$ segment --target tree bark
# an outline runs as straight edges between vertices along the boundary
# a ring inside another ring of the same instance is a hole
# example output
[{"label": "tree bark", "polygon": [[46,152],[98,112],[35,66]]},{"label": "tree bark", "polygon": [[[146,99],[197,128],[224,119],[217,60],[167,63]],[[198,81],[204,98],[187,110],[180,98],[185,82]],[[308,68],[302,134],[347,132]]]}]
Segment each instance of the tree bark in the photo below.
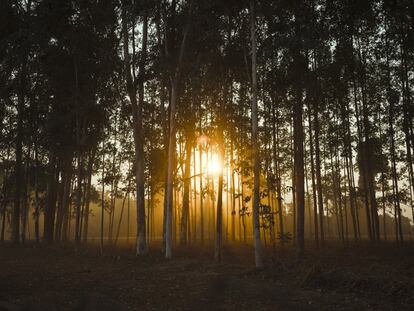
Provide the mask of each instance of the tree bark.
[{"label": "tree bark", "polygon": [[11,239],[13,243],[19,243],[20,237],[20,221],[21,197],[23,178],[22,163],[23,131],[23,125],[25,98],[26,81],[27,69],[27,56],[24,56],[19,75],[19,79],[17,99],[17,124],[15,146],[15,183],[14,204],[12,212],[12,228]]},{"label": "tree bark", "polygon": [[[147,13],[144,13],[143,20],[143,29],[142,52],[139,67],[139,74],[138,81],[134,80],[131,73],[131,66],[129,52],[129,37],[126,16],[126,5],[124,1],[122,5],[122,26],[124,62],[128,94],[132,109],[133,129],[135,152],[135,158],[136,170],[135,174],[136,182],[136,190],[137,228],[137,245],[136,254],[141,255],[147,253],[146,232],[146,227],[144,187],[144,176],[143,133],[143,122],[142,118],[144,98],[145,61],[146,63],[147,44],[148,20]],[[139,97],[137,103],[137,83]]]},{"label": "tree bark", "polygon": [[88,234],[89,217],[90,209],[90,200],[91,186],[93,170],[93,163],[95,159],[96,150],[96,146],[94,146],[90,154],[89,161],[88,160],[87,174],[88,178],[86,188],[85,203],[84,220],[83,239],[83,243],[87,244]]},{"label": "tree bark", "polygon": [[192,133],[193,129],[189,129],[186,138],[186,153],[184,178],[184,185],[183,200],[181,217],[180,230],[180,244],[184,246],[187,245],[188,225],[189,214],[190,196],[190,191],[191,175],[190,177],[191,169],[191,162],[192,140],[193,142]]},{"label": "tree bark", "polygon": [[298,37],[298,46],[294,47],[293,53],[294,55],[295,71],[295,76],[297,80],[295,87],[295,96],[293,106],[294,153],[295,187],[295,198],[297,219],[296,220],[296,247],[297,255],[299,258],[303,257],[304,251],[304,230],[305,200],[304,177],[304,149],[303,145],[304,141],[303,120],[302,84],[300,75],[305,67],[302,63],[303,61],[301,53],[301,33],[299,21],[300,17],[300,1],[295,1],[295,32]]},{"label": "tree bark", "polygon": [[44,240],[48,243],[54,242],[53,241],[54,223],[55,219],[56,197],[56,159],[54,153],[50,151],[49,158],[48,177],[46,195],[46,201],[44,215]]},{"label": "tree bark", "polygon": [[173,197],[173,174],[175,163],[176,141],[176,120],[175,116],[178,99],[178,85],[182,67],[182,63],[186,47],[187,39],[190,28],[191,15],[192,11],[192,2],[191,0],[189,11],[189,19],[185,28],[179,52],[178,59],[171,81],[171,98],[170,107],[169,130],[168,158],[167,161],[167,189],[166,193],[167,197],[166,224],[166,233],[165,256],[168,260],[172,258],[172,219]]},{"label": "tree bark", "polygon": [[104,140],[102,143],[102,172],[101,181],[102,185],[101,198],[101,207],[100,228],[100,251],[101,255],[103,255],[104,243],[104,220],[105,200],[105,159],[104,144]]},{"label": "tree bark", "polygon": [[314,127],[315,135],[315,160],[316,178],[317,196],[318,204],[319,218],[320,236],[320,240],[322,247],[324,244],[324,240],[325,236],[324,229],[324,211],[323,200],[322,185],[321,170],[320,147],[320,133],[319,116],[318,109],[319,111],[319,106],[317,102],[315,102],[315,106],[313,110]]},{"label": "tree bark", "polygon": [[255,22],[256,18],[255,11],[255,0],[250,0],[250,28],[252,56],[252,99],[251,103],[252,133],[253,173],[254,177],[252,217],[253,225],[253,234],[255,254],[255,264],[258,269],[264,266],[263,259],[262,248],[260,236],[260,223],[259,219],[260,199],[260,158],[258,137],[259,139],[258,130],[258,115],[257,92],[257,85],[256,42],[256,29]]},{"label": "tree bark", "polygon": [[136,118],[134,122],[134,135],[136,159],[136,170],[137,212],[137,248],[136,252],[138,256],[147,253],[145,213],[145,199],[144,194],[145,190],[144,175],[144,156],[143,121],[144,91],[145,68],[147,49],[148,27],[148,17],[145,11],[143,18],[142,42],[141,57],[139,65],[138,96],[138,106],[133,111],[135,117],[136,114]]},{"label": "tree bark", "polygon": [[311,167],[311,172],[312,194],[313,208],[314,224],[315,236],[315,240],[317,247],[319,244],[319,234],[318,225],[317,204],[316,190],[315,177],[314,154],[313,140],[312,127],[311,114],[312,116],[311,106],[309,106],[308,116],[309,130],[310,155]]},{"label": "tree bark", "polygon": [[[222,217],[223,211],[222,213],[223,205],[223,168],[221,168],[219,173],[218,184],[218,192],[216,220],[216,226],[215,249],[215,259],[217,262],[221,262],[222,256]],[[220,161],[224,162],[225,150],[224,146],[223,129],[220,127],[218,137],[218,143],[220,151]]]}]

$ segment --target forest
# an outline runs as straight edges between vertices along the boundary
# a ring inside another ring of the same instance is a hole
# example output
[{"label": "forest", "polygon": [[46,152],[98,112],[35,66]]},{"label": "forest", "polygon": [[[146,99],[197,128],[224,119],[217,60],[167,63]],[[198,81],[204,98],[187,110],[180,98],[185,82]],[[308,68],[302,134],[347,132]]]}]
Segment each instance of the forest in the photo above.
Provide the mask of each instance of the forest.
[{"label": "forest", "polygon": [[[414,307],[414,268],[411,263],[414,255],[414,0],[70,0],[1,0],[0,5],[0,278],[0,310],[39,310],[54,310],[195,309],[206,300],[206,310],[282,309],[325,310],[409,310]],[[95,299],[83,295],[94,282],[100,284]],[[158,282],[163,292],[176,293],[159,297]]]}]

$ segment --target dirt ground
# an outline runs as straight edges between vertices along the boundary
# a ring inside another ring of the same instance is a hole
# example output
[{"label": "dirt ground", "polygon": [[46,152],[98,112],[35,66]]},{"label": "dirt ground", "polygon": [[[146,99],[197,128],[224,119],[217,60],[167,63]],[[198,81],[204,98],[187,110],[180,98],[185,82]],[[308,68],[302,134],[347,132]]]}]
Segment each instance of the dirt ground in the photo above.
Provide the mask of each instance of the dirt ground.
[{"label": "dirt ground", "polygon": [[327,245],[323,251],[309,248],[304,259],[297,261],[291,248],[287,246],[274,250],[268,249],[266,268],[260,270],[254,269],[252,248],[244,245],[225,246],[222,264],[216,264],[212,259],[212,246],[192,247],[184,250],[176,249],[172,260],[166,261],[156,246],[146,257],[136,258],[132,247],[106,251],[102,257],[94,246],[77,252],[71,247],[35,245],[20,246],[0,245],[0,310],[220,310],[414,310],[414,244],[398,245],[383,243],[377,246],[361,245]]}]

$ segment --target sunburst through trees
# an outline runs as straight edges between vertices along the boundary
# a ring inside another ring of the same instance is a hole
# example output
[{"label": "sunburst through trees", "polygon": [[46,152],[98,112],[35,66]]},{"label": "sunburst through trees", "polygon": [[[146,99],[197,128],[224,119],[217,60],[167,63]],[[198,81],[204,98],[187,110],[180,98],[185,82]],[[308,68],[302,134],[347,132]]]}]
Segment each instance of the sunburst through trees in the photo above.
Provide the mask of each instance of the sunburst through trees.
[{"label": "sunburst through trees", "polygon": [[59,242],[75,240],[77,249],[100,240],[102,253],[117,245],[136,242],[136,255],[144,255],[156,244],[167,258],[172,258],[174,247],[194,245],[214,250],[216,260],[221,261],[223,245],[240,244],[254,245],[256,266],[261,267],[267,261],[266,254],[280,246],[294,245],[300,258],[306,251],[305,245],[324,246],[327,241],[338,240],[342,244],[367,240],[374,242],[393,239],[401,244],[412,236],[414,215],[413,132],[413,3],[407,0],[393,1],[197,1],[193,0],[161,1],[1,1],[0,82],[0,130],[1,240],[17,243],[31,241]]}]

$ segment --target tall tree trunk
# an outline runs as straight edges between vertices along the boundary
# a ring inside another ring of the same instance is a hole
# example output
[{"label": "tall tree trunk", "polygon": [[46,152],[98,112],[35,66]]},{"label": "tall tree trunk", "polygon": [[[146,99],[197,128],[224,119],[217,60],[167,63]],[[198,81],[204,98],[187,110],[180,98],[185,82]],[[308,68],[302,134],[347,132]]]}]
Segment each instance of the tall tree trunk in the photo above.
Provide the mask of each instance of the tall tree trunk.
[{"label": "tall tree trunk", "polygon": [[194,177],[193,182],[193,190],[192,188],[194,198],[193,205],[193,211],[194,209],[193,216],[193,240],[196,244],[197,238],[197,186],[196,167],[196,148],[194,144],[193,149],[193,173]]},{"label": "tall tree trunk", "polygon": [[294,146],[294,133],[293,129],[294,125],[294,121],[292,117],[292,121],[290,124],[290,160],[291,168],[292,198],[292,228],[293,242],[296,243],[297,218],[297,213],[296,188],[296,173],[294,161],[294,153],[295,155]]},{"label": "tall tree trunk", "polygon": [[102,141],[102,172],[101,181],[102,185],[101,198],[101,207],[100,228],[100,251],[101,255],[103,254],[104,242],[104,220],[105,200],[105,150],[104,141]]},{"label": "tall tree trunk", "polygon": [[180,77],[182,64],[185,51],[188,34],[190,29],[190,25],[192,10],[192,1],[190,1],[189,18],[185,28],[179,52],[178,59],[172,79],[171,86],[171,95],[169,125],[169,142],[168,147],[167,170],[167,189],[166,193],[167,197],[166,222],[166,232],[165,257],[168,259],[172,258],[172,219],[173,197],[173,174],[175,163],[176,141],[175,143],[176,131],[176,117],[175,117],[178,98],[178,85]]},{"label": "tall tree trunk", "polygon": [[231,137],[230,156],[230,171],[231,177],[230,175],[231,181],[231,232],[231,236],[232,242],[235,242],[235,231],[236,233],[235,226],[235,220],[236,212],[235,207],[236,203],[235,186],[235,182],[234,161],[234,143],[232,138]]},{"label": "tall tree trunk", "polygon": [[305,211],[304,174],[304,159],[303,136],[303,131],[302,114],[303,110],[302,103],[302,92],[298,89],[294,105],[294,156],[295,178],[295,190],[297,217],[296,225],[297,253],[298,257],[302,257],[304,252],[304,215]]},{"label": "tall tree trunk", "polygon": [[167,167],[167,189],[166,193],[167,199],[166,222],[166,236],[165,255],[167,259],[172,258],[172,225],[173,191],[173,173],[175,161],[176,144],[175,133],[175,114],[178,94],[177,93],[178,81],[174,80],[172,86],[172,90],[170,108],[171,106],[170,115],[169,138],[168,150]]},{"label": "tall tree trunk", "polygon": [[77,247],[81,246],[80,245],[81,239],[80,235],[81,227],[81,213],[82,191],[82,182],[83,178],[82,173],[83,159],[83,155],[81,143],[81,132],[82,130],[80,117],[81,119],[81,109],[79,101],[79,88],[78,69],[76,57],[75,56],[74,63],[75,89],[75,95],[76,117],[76,136],[77,158],[77,172],[76,205],[76,209],[75,232],[75,242]]},{"label": "tall tree trunk", "polygon": [[63,187],[62,210],[62,217],[59,221],[59,217],[57,220],[57,225],[56,234],[59,240],[61,239],[65,241],[68,239],[68,228],[71,215],[70,214],[70,203],[71,205],[70,198],[71,189],[72,169],[72,154],[69,161],[63,169],[64,170],[62,176]]},{"label": "tall tree trunk", "polygon": [[18,243],[20,239],[20,216],[22,184],[23,183],[22,160],[23,134],[23,120],[24,116],[25,96],[26,85],[27,65],[27,56],[24,56],[19,75],[19,79],[17,99],[17,131],[15,143],[15,183],[14,204],[12,212],[12,228],[11,239],[13,243]]},{"label": "tall tree trunk", "polygon": [[[339,237],[340,237],[343,244],[345,241],[344,229],[343,216],[343,211],[341,183],[341,174],[339,157],[338,153],[340,153],[336,145],[335,150],[335,172],[336,182],[334,186],[337,190],[338,213],[339,219],[339,225],[338,229],[339,233]],[[337,137],[338,142],[339,141],[339,137]]]},{"label": "tall tree trunk", "polygon": [[[368,237],[372,242],[373,238],[373,235],[371,217],[368,187],[368,180],[365,168],[365,171],[360,170],[360,175],[362,176],[364,195],[364,199],[366,218],[366,228]],[[358,141],[361,149],[365,141],[363,141],[363,135],[360,123],[359,111],[358,102],[356,94],[356,83],[354,82],[354,91],[355,113],[356,118],[358,133]],[[364,165],[366,167],[366,152],[362,150],[361,155],[361,161]]]},{"label": "tall tree trunk", "polygon": [[80,222],[81,218],[81,213],[82,191],[82,179],[83,181],[82,170],[83,160],[81,155],[78,155],[77,160],[77,173],[76,177],[77,181],[76,194],[76,208],[75,229],[75,242],[78,248],[80,245],[80,232],[81,226]]},{"label": "tall tree trunk", "polygon": [[314,227],[315,235],[315,240],[317,247],[319,244],[318,221],[317,210],[316,186],[315,181],[315,177],[314,156],[313,139],[312,130],[311,113],[312,115],[311,106],[309,105],[308,117],[309,129],[309,138],[310,150],[311,172],[312,192],[313,198],[312,196],[313,206]]},{"label": "tall tree trunk", "polygon": [[[166,241],[166,225],[167,217],[166,219],[167,213],[167,198],[168,176],[168,167],[166,167],[164,177],[164,186],[163,209],[163,219],[162,242],[162,251],[165,251]],[[169,140],[169,129],[168,122],[165,110],[163,98],[161,98],[161,114],[161,115],[165,116],[163,118],[164,127],[163,125],[163,132],[165,155],[166,158],[168,158],[168,152],[169,146],[168,148]],[[163,96],[165,90],[161,90],[161,97],[164,97]]]},{"label": "tall tree trunk", "polygon": [[180,245],[187,245],[188,227],[189,210],[190,200],[190,191],[191,175],[190,177],[191,171],[191,159],[192,143],[193,139],[192,134],[193,129],[192,128],[187,131],[186,137],[186,153],[184,178],[184,185],[183,200],[181,217],[180,230]]},{"label": "tall tree trunk", "polygon": [[282,245],[284,241],[284,227],[283,216],[282,193],[282,183],[280,170],[279,147],[279,112],[276,113],[275,100],[272,99],[272,127],[273,147],[272,149],[274,165],[276,184],[277,205],[278,209],[279,229],[279,234]]},{"label": "tall tree trunk", "polygon": [[56,241],[61,241],[63,234],[62,229],[64,226],[64,222],[67,218],[69,200],[70,190],[70,186],[72,166],[72,154],[66,154],[62,160],[61,169],[61,183],[62,185],[61,198],[58,210],[57,211],[55,228],[54,232]]},{"label": "tall tree trunk", "polygon": [[[202,157],[203,152],[202,149],[202,144],[200,144],[199,147],[199,166],[200,178],[199,182],[200,196],[200,230],[201,244],[204,244],[204,212],[203,203],[204,193],[203,186]],[[200,132],[201,130],[201,121],[200,123]]]},{"label": "tall tree trunk", "polygon": [[44,215],[44,240],[48,243],[54,242],[53,241],[54,223],[55,219],[56,199],[56,158],[53,152],[49,152],[48,176],[46,194],[46,199]]},{"label": "tall tree trunk", "polygon": [[30,166],[30,160],[31,148],[30,144],[27,152],[26,159],[24,182],[23,200],[22,221],[21,240],[23,244],[26,242],[26,234],[28,230],[28,217],[30,206],[29,202],[30,196],[29,188],[30,188],[29,170]]},{"label": "tall tree trunk", "polygon": [[84,224],[83,235],[83,242],[87,244],[88,234],[89,217],[90,211],[90,200],[91,186],[93,170],[93,163],[95,159],[96,151],[96,146],[94,146],[90,154],[89,161],[88,160],[87,174],[88,178],[87,182],[85,200]]},{"label": "tall tree trunk", "polygon": [[[144,98],[144,90],[145,68],[147,48],[148,16],[146,12],[144,13],[143,20],[142,51],[139,66],[139,76],[137,81],[133,79],[131,72],[129,52],[129,37],[126,16],[126,3],[122,4],[122,21],[123,43],[124,64],[125,68],[127,87],[129,97],[132,109],[133,129],[135,152],[136,172],[135,170],[136,184],[137,233],[137,245],[136,254],[139,255],[147,253],[146,235],[145,198],[144,172],[143,137],[143,122],[142,118]],[[138,87],[138,93],[139,97],[137,103],[137,85]]]},{"label": "tall tree trunk", "polygon": [[[403,131],[405,136],[406,154],[406,158],[410,183],[413,187],[412,189],[414,192],[414,173],[412,153],[411,148],[412,150],[414,140],[412,120],[412,111],[414,110],[409,108],[410,103],[409,102],[410,98],[409,80],[407,59],[406,44],[405,39],[403,39],[401,45],[401,54],[402,62],[401,60],[402,74],[402,92],[403,96],[402,100],[403,106]],[[399,218],[399,232],[401,241],[403,241],[401,212],[399,208],[398,212]],[[410,207],[413,209],[413,206]]]},{"label": "tall tree trunk", "polygon": [[[215,261],[220,262],[222,258],[222,210],[223,200],[222,196],[223,192],[223,168],[220,168],[219,176],[218,181],[218,188],[217,211],[216,227],[215,248]],[[221,127],[218,131],[218,141],[220,152],[220,160],[224,164],[225,151],[223,134],[223,130]]]},{"label": "tall tree trunk", "polygon": [[324,229],[324,209],[323,202],[322,183],[321,170],[320,147],[320,135],[319,112],[319,106],[316,100],[315,105],[313,112],[314,126],[315,136],[315,160],[316,178],[317,196],[318,204],[319,218],[320,236],[320,240],[322,247],[324,244],[324,240],[325,236]]},{"label": "tall tree trunk", "polygon": [[[2,212],[2,224],[1,231],[0,240],[3,244],[5,237],[6,217],[7,203],[8,181],[10,177],[9,174],[9,170],[8,166],[4,166],[4,172],[2,190],[2,198],[1,202]],[[7,150],[7,162],[10,161],[10,147],[8,147]]]},{"label": "tall tree trunk", "polygon": [[303,92],[302,88],[301,75],[306,67],[303,63],[305,62],[301,54],[301,48],[302,42],[300,25],[301,3],[300,1],[295,1],[295,33],[298,37],[298,45],[293,48],[295,68],[295,74],[297,81],[295,87],[295,96],[293,105],[294,155],[295,183],[295,198],[297,218],[296,223],[296,247],[297,255],[300,259],[304,253],[304,242],[305,200],[304,177],[304,148],[303,111],[303,104],[302,100]]},{"label": "tall tree trunk", "polygon": [[136,254],[139,255],[147,253],[145,218],[146,220],[145,211],[145,198],[144,191],[145,193],[144,172],[144,152],[143,123],[144,90],[145,71],[145,67],[147,51],[148,25],[148,19],[147,12],[145,12],[143,17],[142,40],[141,58],[139,64],[138,97],[138,107],[133,101],[133,106],[137,107],[132,109],[135,117],[134,126],[134,135],[136,163],[136,171],[137,211],[137,245]]},{"label": "tall tree trunk", "polygon": [[264,267],[261,241],[260,236],[260,224],[259,220],[260,198],[260,158],[258,137],[259,139],[258,130],[258,115],[257,92],[257,85],[256,44],[256,28],[255,23],[256,19],[255,10],[255,0],[250,0],[250,24],[251,38],[252,60],[252,70],[251,74],[252,78],[252,101],[251,105],[252,131],[252,140],[253,162],[254,188],[253,186],[253,209],[252,211],[254,247],[255,251],[255,263],[257,268]]},{"label": "tall tree trunk", "polygon": [[357,206],[357,200],[355,190],[355,183],[353,173],[353,167],[351,137],[351,129],[350,116],[349,101],[344,107],[344,122],[346,125],[346,132],[344,136],[345,164],[346,168],[346,172],[348,184],[350,201],[350,208],[353,228],[354,236],[354,240],[357,241],[359,234],[359,224]]},{"label": "tall tree trunk", "polygon": [[365,81],[366,77],[365,72],[365,60],[362,56],[361,48],[359,40],[357,40],[358,44],[358,51],[360,62],[360,74],[359,76],[361,88],[362,101],[362,110],[363,136],[364,140],[360,140],[362,148],[362,158],[363,168],[362,176],[363,174],[366,207],[367,217],[367,223],[368,235],[371,241],[375,241],[378,238],[375,215],[376,214],[375,189],[373,189],[373,180],[372,169],[370,161],[370,150],[369,145],[371,141],[371,126],[370,126],[367,103],[367,98]]},{"label": "tall tree trunk", "polygon": [[37,135],[35,136],[34,147],[35,168],[34,171],[34,178],[33,183],[34,181],[34,216],[34,221],[35,239],[36,243],[40,243],[39,217],[40,219],[40,205],[39,198],[38,179],[39,163],[38,152],[38,148]]},{"label": "tall tree trunk", "polygon": [[116,246],[119,236],[122,222],[125,205],[127,199],[129,195],[129,190],[127,190],[124,195],[122,202],[121,210],[119,219],[117,228],[114,242],[114,246]]}]

